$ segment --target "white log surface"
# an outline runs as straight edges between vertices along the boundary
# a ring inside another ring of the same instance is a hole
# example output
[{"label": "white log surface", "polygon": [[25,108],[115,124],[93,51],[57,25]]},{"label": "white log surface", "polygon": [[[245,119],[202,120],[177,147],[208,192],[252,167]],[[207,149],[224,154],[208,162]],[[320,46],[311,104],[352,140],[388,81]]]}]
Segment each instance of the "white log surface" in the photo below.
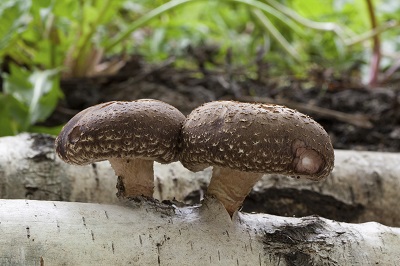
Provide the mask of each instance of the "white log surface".
[{"label": "white log surface", "polygon": [[[321,183],[305,180],[297,180],[283,176],[265,175],[261,181],[257,183],[253,191],[245,202],[244,210],[271,213],[289,216],[300,216],[316,213],[322,216],[341,221],[356,222],[376,221],[390,226],[400,226],[400,192],[400,153],[367,152],[335,150],[335,167],[331,175]],[[117,203],[116,192],[116,177],[108,162],[102,162],[87,166],[75,166],[64,163],[54,153],[54,139],[47,136],[31,134],[22,134],[17,136],[0,138],[0,198],[11,199],[59,200],[68,201],[110,203]],[[170,200],[174,198],[179,201],[187,202],[200,201],[210,179],[211,169],[209,168],[202,172],[192,173],[177,162],[167,165],[155,164],[155,190],[154,197],[160,200]]]},{"label": "white log surface", "polygon": [[85,166],[77,166],[66,164],[55,154],[54,145],[54,138],[49,136],[38,134],[30,134],[24,133],[13,137],[4,137],[0,138],[0,198],[7,199],[25,199],[71,201],[86,202],[115,203],[118,201],[115,195],[116,191],[116,178],[113,171],[108,162],[103,162]]},{"label": "white log surface", "polygon": [[[288,212],[288,216],[295,215],[299,216],[310,213],[317,213],[322,216],[337,220],[355,222],[375,221],[387,225],[400,227],[400,153],[367,152],[335,150],[335,167],[330,176],[321,182],[315,182],[307,180],[296,180],[289,177],[279,176],[265,176],[254,188],[249,198],[249,204],[253,203],[252,198],[259,198],[266,208],[258,207],[256,211],[272,213],[271,206],[276,205],[276,208],[280,208],[280,212]],[[271,194],[277,192],[274,200]]]},{"label": "white log surface", "polygon": [[387,227],[374,222],[362,224],[353,224],[341,223],[314,216],[301,218],[286,218],[263,214],[235,214],[232,221],[220,203],[212,199],[208,199],[201,208],[174,208],[170,206],[142,201],[127,203],[123,206],[86,203],[56,202],[24,200],[0,200],[0,265],[193,265],[376,265],[400,265],[400,229]]},{"label": "white log surface", "polygon": [[[108,161],[99,162],[84,166],[71,165],[64,162],[55,154],[53,137],[45,135],[24,133],[16,136],[0,138],[0,199],[24,199],[103,203],[117,203],[116,190],[117,177]],[[193,191],[201,190],[201,187],[206,188],[211,175],[211,169],[196,173],[191,172],[177,162],[166,165],[155,163],[155,190],[154,197],[160,200],[170,200],[174,198],[182,200]]]}]

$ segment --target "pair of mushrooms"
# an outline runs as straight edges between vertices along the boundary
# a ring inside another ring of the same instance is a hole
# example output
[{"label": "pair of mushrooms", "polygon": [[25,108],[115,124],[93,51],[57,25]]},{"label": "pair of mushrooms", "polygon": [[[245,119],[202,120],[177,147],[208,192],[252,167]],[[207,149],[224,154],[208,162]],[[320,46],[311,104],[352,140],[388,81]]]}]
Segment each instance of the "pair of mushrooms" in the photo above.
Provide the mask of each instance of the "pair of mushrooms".
[{"label": "pair of mushrooms", "polygon": [[67,123],[56,140],[56,152],[66,162],[78,165],[83,165],[108,159],[118,178],[118,197],[132,197],[141,196],[152,197],[154,188],[153,162],[168,163],[180,160],[185,167],[192,171],[200,171],[213,165],[213,174],[206,194],[215,196],[225,207],[231,216],[238,210],[256,182],[266,173],[274,173],[319,180],[327,176],[333,168],[334,157],[333,148],[328,135],[322,127],[309,117],[294,110],[279,105],[243,103],[231,101],[219,101],[207,103],[195,109],[186,117],[173,106],[157,100],[144,99],[130,102],[110,102],[93,106],[80,112]]}]

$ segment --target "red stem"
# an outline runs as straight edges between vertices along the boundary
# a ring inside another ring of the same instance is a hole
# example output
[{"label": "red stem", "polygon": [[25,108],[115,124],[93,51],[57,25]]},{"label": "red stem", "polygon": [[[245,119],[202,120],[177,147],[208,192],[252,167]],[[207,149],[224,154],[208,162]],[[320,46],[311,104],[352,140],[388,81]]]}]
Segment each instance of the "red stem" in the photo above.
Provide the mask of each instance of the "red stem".
[{"label": "red stem", "polygon": [[[380,41],[379,34],[373,36],[373,43],[372,58],[370,64],[370,74],[369,85],[373,87],[374,87],[378,84],[378,80],[379,66],[381,57],[380,46]],[[377,27],[377,22],[373,5],[372,0],[366,0],[372,29],[378,28]]]}]

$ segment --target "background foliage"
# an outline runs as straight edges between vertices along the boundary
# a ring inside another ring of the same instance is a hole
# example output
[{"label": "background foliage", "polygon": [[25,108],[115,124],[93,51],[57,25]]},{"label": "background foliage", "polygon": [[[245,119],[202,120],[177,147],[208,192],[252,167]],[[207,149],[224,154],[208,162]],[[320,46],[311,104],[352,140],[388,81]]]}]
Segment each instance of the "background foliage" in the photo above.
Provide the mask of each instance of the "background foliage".
[{"label": "background foliage", "polygon": [[[259,0],[222,0],[218,1],[196,0],[151,1],[145,0],[62,0],[2,0],[0,4],[0,55],[2,86],[0,94],[0,136],[16,134],[25,131],[58,133],[59,128],[42,128],[34,125],[44,120],[52,113],[62,95],[59,83],[61,79],[100,75],[110,75],[117,72],[124,64],[129,55],[139,52],[147,61],[157,63],[173,55],[177,58],[176,65],[180,67],[196,67],[188,53],[199,47],[212,54],[215,62],[204,67],[214,68],[226,61],[229,55],[231,64],[244,67],[250,78],[254,72],[254,62],[259,59],[270,63],[273,75],[292,75],[305,78],[313,67],[331,68],[338,72],[347,70],[355,65],[361,69],[369,69],[366,76],[380,73],[382,79],[389,78],[400,66],[400,2],[392,0],[328,0],[323,2],[316,0],[293,0],[289,1]],[[379,56],[378,66],[374,68],[373,55]],[[372,16],[376,17],[376,26],[372,29]],[[373,3],[373,9],[367,7]]]}]

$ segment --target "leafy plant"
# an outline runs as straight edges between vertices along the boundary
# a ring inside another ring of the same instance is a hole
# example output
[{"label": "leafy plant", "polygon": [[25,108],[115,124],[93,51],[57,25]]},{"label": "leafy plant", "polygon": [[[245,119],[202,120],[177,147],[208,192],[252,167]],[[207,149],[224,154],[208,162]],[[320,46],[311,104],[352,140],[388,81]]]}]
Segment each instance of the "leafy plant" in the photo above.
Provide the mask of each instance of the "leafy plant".
[{"label": "leafy plant", "polygon": [[[357,1],[351,0],[335,1],[329,0],[322,6],[318,0],[309,0],[305,1],[295,0],[290,2],[291,7],[295,9],[300,15],[321,21],[326,20],[335,21],[343,30],[343,34],[339,34],[328,37],[322,44],[335,44],[337,53],[335,53],[335,49],[325,49],[325,52],[320,53],[320,58],[326,57],[327,63],[337,67],[341,65],[347,65],[351,62],[361,61],[365,62],[364,69],[368,68],[368,71],[364,71],[365,81],[372,87],[377,86],[381,83],[385,82],[400,66],[400,57],[396,53],[400,48],[400,41],[397,37],[400,32],[400,3],[397,1],[371,0]],[[314,39],[318,42],[320,39]]]},{"label": "leafy plant", "polygon": [[[400,65],[400,59],[391,59],[383,52],[378,53],[377,44],[382,43],[380,46],[396,41],[398,47],[400,42],[395,38],[400,27],[400,23],[397,19],[400,15],[400,5],[393,2],[383,11],[378,8],[389,5],[387,1],[377,1],[375,7],[367,4],[372,1],[354,1],[350,0],[338,1],[328,1],[323,4],[317,0],[276,1],[272,0],[256,1],[225,0],[227,1],[170,1],[178,4],[190,4],[163,15],[161,20],[156,20],[150,24],[153,31],[141,51],[145,51],[149,47],[153,47],[152,51],[158,51],[162,54],[152,53],[148,57],[164,58],[169,54],[193,44],[201,45],[205,43],[215,42],[221,45],[222,50],[229,46],[236,52],[234,57],[239,63],[255,57],[261,46],[265,51],[265,60],[281,58],[288,63],[273,61],[278,65],[284,66],[281,70],[290,69],[298,73],[305,73],[312,64],[317,63],[327,67],[342,69],[348,67],[349,61],[358,62],[367,62],[366,66],[370,65],[369,84],[376,83],[378,74],[392,63],[384,77],[395,71],[396,65]],[[381,60],[381,64],[367,51],[374,51],[374,55],[386,56],[386,60]],[[383,20],[387,21],[370,26],[374,15],[376,21]],[[116,39],[123,38],[126,33],[121,33]],[[372,48],[368,43],[375,43]]]},{"label": "leafy plant", "polygon": [[33,126],[38,122],[43,122],[53,111],[56,106],[58,99],[61,95],[61,92],[57,82],[59,70],[35,70],[31,72],[14,64],[10,64],[10,74],[3,73],[3,89],[4,93],[0,95],[1,114],[0,119],[2,125],[2,130],[0,136],[11,135],[15,134],[19,132],[29,131],[33,132],[42,131],[41,127]]},{"label": "leafy plant", "polygon": [[124,1],[61,1],[49,0],[37,1],[33,3],[29,0],[7,0],[0,3],[0,57],[3,62],[3,69],[7,70],[2,73],[3,87],[0,97],[1,112],[0,117],[3,126],[0,135],[8,135],[26,131],[44,131],[48,133],[58,133],[59,127],[53,129],[34,126],[38,122],[42,122],[52,113],[62,95],[59,85],[61,76],[79,76],[90,75],[101,58],[101,48],[94,46],[99,43],[98,37],[102,30],[101,26],[110,22],[117,13],[117,8]]},{"label": "leafy plant", "polygon": [[[38,130],[33,125],[50,115],[62,95],[59,88],[59,80],[63,78],[113,74],[124,65],[126,54],[139,51],[149,59],[162,60],[172,54],[181,54],[191,46],[214,45],[219,46],[218,60],[225,60],[230,52],[236,63],[248,66],[248,71],[254,71],[254,58],[259,57],[274,62],[278,72],[289,71],[299,74],[305,73],[313,62],[337,67],[347,62],[366,58],[364,44],[373,40],[373,51],[379,60],[371,60],[371,84],[377,82],[380,69],[387,68],[387,77],[400,66],[400,58],[387,60],[382,50],[386,40],[398,35],[400,10],[399,5],[384,11],[379,10],[385,1],[378,0],[374,8],[371,0],[359,1],[348,0],[336,1],[330,0],[323,4],[317,0],[276,1],[272,0],[174,0],[170,1],[126,0],[78,0],[43,0],[39,1],[25,0],[2,0],[0,4],[0,59],[3,65],[3,91],[0,95],[1,112],[0,119],[10,126],[0,134],[12,134],[27,130]],[[399,39],[394,48],[400,49]],[[142,40],[135,34],[142,33]]]},{"label": "leafy plant", "polygon": [[30,1],[18,0],[20,1],[1,1],[0,4],[0,58],[3,58],[6,53],[12,53],[12,49],[13,45],[16,41],[20,33],[26,30],[29,19],[27,15],[30,7]]}]

